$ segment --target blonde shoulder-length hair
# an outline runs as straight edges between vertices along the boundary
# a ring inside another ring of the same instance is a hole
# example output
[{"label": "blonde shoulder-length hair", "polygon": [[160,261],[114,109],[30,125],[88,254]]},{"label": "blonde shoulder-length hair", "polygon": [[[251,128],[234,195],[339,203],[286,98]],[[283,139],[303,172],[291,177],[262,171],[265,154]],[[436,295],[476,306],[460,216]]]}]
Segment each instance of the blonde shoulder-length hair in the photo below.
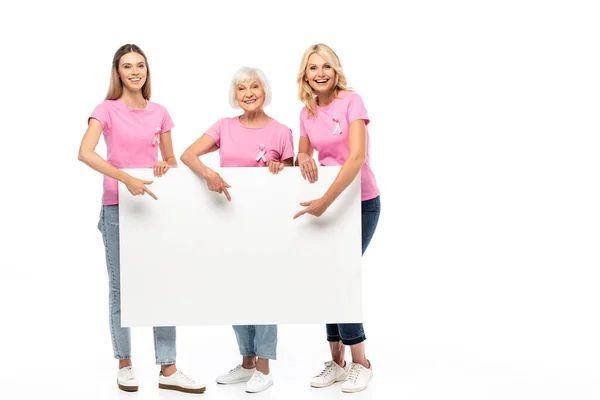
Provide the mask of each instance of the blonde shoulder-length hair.
[{"label": "blonde shoulder-length hair", "polygon": [[334,91],[336,98],[340,91],[353,91],[353,89],[347,86],[347,81],[338,56],[330,47],[322,43],[312,45],[306,50],[302,58],[299,72],[297,78],[299,99],[304,103],[309,116],[315,116],[317,112],[316,107],[316,93],[306,80],[306,72],[310,56],[315,53],[321,56],[335,71],[335,78]]},{"label": "blonde shoulder-length hair", "polygon": [[105,100],[115,100],[120,98],[123,93],[123,85],[118,71],[120,59],[125,55],[132,52],[140,54],[144,59],[146,66],[146,80],[142,88],[142,95],[145,100],[150,100],[151,94],[151,79],[150,68],[148,64],[147,58],[143,51],[136,44],[125,44],[118,49],[115,53],[113,59],[111,71],[111,76],[109,88]]}]

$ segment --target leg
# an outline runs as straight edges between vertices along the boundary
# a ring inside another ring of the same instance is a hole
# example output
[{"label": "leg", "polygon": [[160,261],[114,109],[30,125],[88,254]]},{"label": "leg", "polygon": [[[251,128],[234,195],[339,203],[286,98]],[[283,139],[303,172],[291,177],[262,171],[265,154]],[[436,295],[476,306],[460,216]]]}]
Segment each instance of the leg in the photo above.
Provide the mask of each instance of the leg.
[{"label": "leg", "polygon": [[130,329],[121,327],[120,275],[119,221],[118,205],[110,205],[108,206],[102,206],[102,209],[98,225],[103,237],[109,282],[109,323],[111,336],[113,347],[114,357],[119,360],[119,368],[130,366],[131,350]]},{"label": "leg", "polygon": [[176,363],[176,327],[153,327],[155,354],[155,360],[156,364],[161,366],[161,371],[162,375],[167,376],[174,374],[177,370],[175,363]]},{"label": "leg", "polygon": [[270,374],[269,363],[269,359],[276,360],[276,351],[278,339],[277,334],[278,332],[277,325],[255,325],[255,343],[256,353],[258,358],[256,367],[258,371],[266,375]]},{"label": "leg", "polygon": [[256,367],[256,353],[254,343],[255,334],[256,334],[254,325],[234,325],[233,329],[235,333],[240,353],[243,358],[242,363],[242,367],[247,369],[251,369]]}]

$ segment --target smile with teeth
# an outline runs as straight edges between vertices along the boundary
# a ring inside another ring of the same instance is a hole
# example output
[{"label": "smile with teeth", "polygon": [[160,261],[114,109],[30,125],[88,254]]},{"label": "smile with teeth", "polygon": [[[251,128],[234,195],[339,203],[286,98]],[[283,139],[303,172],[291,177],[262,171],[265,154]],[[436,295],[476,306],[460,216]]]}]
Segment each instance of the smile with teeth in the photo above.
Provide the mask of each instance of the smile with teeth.
[{"label": "smile with teeth", "polygon": [[138,82],[142,79],[138,77],[134,78],[130,78],[129,80],[133,82]]},{"label": "smile with teeth", "polygon": [[327,83],[329,79],[319,79],[314,81],[317,83]]},{"label": "smile with teeth", "polygon": [[247,104],[250,104],[256,102],[256,99],[252,99],[251,100],[247,100],[243,101]]}]

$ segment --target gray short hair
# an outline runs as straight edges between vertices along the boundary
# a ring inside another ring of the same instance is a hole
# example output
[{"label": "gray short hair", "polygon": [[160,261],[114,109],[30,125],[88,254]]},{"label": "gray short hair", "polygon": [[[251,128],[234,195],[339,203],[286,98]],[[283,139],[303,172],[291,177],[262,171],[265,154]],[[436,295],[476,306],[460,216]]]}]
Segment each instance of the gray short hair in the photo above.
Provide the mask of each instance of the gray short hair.
[{"label": "gray short hair", "polygon": [[263,71],[258,68],[250,67],[241,67],[234,75],[231,81],[230,90],[230,98],[229,96],[230,105],[234,108],[240,108],[236,98],[237,85],[250,80],[258,80],[261,84],[265,93],[265,97],[263,107],[265,107],[270,104],[272,96],[271,87]]}]

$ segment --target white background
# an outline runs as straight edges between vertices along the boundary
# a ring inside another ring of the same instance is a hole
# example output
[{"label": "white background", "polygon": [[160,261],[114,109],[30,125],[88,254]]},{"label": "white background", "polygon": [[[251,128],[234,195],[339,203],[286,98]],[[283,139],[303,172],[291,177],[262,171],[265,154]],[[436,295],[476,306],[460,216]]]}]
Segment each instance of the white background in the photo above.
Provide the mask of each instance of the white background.
[{"label": "white background", "polygon": [[[77,161],[77,151],[89,115],[106,94],[113,52],[122,44],[133,41],[146,51],[152,70],[154,100],[167,106],[176,124],[173,135],[177,155],[219,117],[235,115],[226,102],[229,79],[239,66],[247,64],[263,67],[274,88],[273,104],[266,111],[299,134],[295,77],[303,51],[318,41],[331,45],[340,56],[350,85],[363,97],[371,119],[372,163],[382,194],[382,214],[378,230],[364,258],[364,306],[367,348],[376,375],[368,390],[352,398],[451,399],[597,399],[600,395],[599,251],[600,217],[598,112],[600,100],[599,12],[595,1],[482,1],[401,2],[370,1],[286,2],[236,1],[203,3],[191,11],[187,2],[4,2],[0,10],[2,145],[3,163],[0,301],[2,314],[1,397],[108,398],[124,397],[114,383],[116,369],[108,333],[107,280],[102,242],[97,227],[102,177]],[[279,359],[272,366],[277,384],[260,398],[338,398],[340,385],[321,391],[310,390],[306,382],[328,357],[323,326],[288,325],[280,328]],[[229,326],[178,329],[178,367],[209,384],[205,398],[245,398],[241,387],[214,387],[214,377],[239,362],[234,337]],[[142,387],[136,398],[182,397],[158,392],[150,329],[133,331],[134,355]],[[252,305],[250,290],[243,300]],[[340,287],[339,296],[352,296]]]}]

